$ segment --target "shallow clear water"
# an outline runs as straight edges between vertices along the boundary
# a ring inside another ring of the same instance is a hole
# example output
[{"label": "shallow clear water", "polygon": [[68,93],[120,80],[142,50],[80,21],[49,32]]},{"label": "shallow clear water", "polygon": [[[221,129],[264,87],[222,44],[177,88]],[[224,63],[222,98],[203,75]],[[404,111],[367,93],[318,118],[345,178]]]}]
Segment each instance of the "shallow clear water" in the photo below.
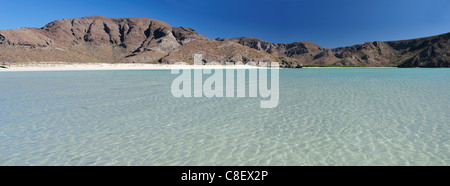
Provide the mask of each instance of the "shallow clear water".
[{"label": "shallow clear water", "polygon": [[16,72],[0,73],[0,165],[450,165],[450,69],[402,69],[344,68],[338,69],[280,70],[280,103],[276,109],[260,109],[261,98],[174,98],[170,91],[171,83],[178,75],[171,75],[169,71],[85,71],[63,72]]}]

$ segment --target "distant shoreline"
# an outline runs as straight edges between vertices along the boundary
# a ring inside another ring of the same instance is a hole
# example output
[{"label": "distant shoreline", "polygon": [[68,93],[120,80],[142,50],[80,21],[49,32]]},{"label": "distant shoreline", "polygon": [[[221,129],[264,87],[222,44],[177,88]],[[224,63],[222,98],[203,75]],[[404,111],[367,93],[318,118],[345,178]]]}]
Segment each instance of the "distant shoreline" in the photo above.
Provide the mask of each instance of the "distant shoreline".
[{"label": "distant shoreline", "polygon": [[[119,63],[115,64],[111,63],[66,63],[62,62],[58,63],[53,63],[50,62],[46,63],[21,63],[13,64],[6,68],[1,65],[0,72],[21,72],[44,71],[91,71],[114,70],[161,70],[184,69],[260,69],[265,67],[252,66],[250,65],[205,65],[201,66],[191,65],[183,65],[161,64],[132,63]],[[328,68],[399,68],[397,67],[335,67],[310,67],[306,67],[302,67],[305,69]],[[293,69],[291,68],[279,68],[282,69]]]},{"label": "distant shoreline", "polygon": [[16,72],[39,71],[90,71],[113,70],[161,70],[184,69],[259,69],[265,67],[260,67],[248,65],[206,65],[201,66],[191,65],[182,65],[160,64],[129,63],[119,63],[115,64],[109,63],[16,63],[18,64],[13,64],[6,68],[0,68],[0,72]]},{"label": "distant shoreline", "polygon": [[343,68],[343,69],[346,68],[344,69],[351,68],[400,68],[398,67],[364,67],[360,66],[356,67],[348,66],[343,66],[339,67],[301,67],[304,69],[313,69],[318,68],[323,69],[327,69],[338,68],[336,69]]}]

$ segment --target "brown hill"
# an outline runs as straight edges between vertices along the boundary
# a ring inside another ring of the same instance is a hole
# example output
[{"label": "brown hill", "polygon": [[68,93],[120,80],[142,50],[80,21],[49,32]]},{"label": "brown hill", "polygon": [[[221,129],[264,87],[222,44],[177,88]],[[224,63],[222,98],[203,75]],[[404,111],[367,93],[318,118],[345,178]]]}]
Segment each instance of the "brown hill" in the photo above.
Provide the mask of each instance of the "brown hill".
[{"label": "brown hill", "polygon": [[[0,42],[2,49],[1,56],[12,61],[57,61],[80,62],[154,62],[165,56],[174,49],[191,40],[192,35],[186,36],[184,29],[174,29],[168,24],[155,20],[138,18],[118,19],[108,18],[100,16],[95,16],[78,19],[65,19],[61,21],[53,21],[40,29],[34,28],[25,28],[13,30],[0,31]],[[196,40],[205,38],[197,34]],[[139,58],[135,54],[141,54]]]},{"label": "brown hill", "polygon": [[283,67],[293,68],[302,66],[302,64],[354,66],[391,66],[414,67],[449,67],[449,46],[449,34],[405,41],[376,42],[333,49],[327,49],[310,42],[299,42],[288,44],[275,44],[270,42],[248,37],[213,40],[199,34],[192,29],[183,27],[173,27],[163,22],[151,19],[139,18],[131,18],[117,19],[100,16],[53,21],[41,28],[24,28],[13,30],[0,30],[0,60],[15,62],[47,62],[51,61],[70,62],[108,62],[115,63],[119,62],[138,63],[173,63],[182,61],[192,63],[192,55],[199,53],[204,54],[204,60],[208,62],[215,61],[220,62],[237,61],[248,62],[267,62],[274,61],[281,62]]},{"label": "brown hill", "polygon": [[[181,27],[173,27],[163,22],[151,19],[137,18],[114,19],[101,16],[95,16],[76,19],[67,19],[54,21],[41,28],[23,28],[15,30],[0,30],[0,60],[20,62],[60,61],[67,62],[110,62],[147,63],[164,63],[187,62],[192,63],[192,55],[198,53],[203,53],[205,62],[250,61],[259,62],[264,61],[271,62],[279,59],[267,53],[240,45],[233,42],[222,42],[209,39],[197,33],[193,29]],[[301,67],[295,60],[291,61],[284,60],[284,67]],[[194,44],[189,44],[194,41]]]},{"label": "brown hill", "polygon": [[295,59],[307,65],[326,65],[349,66],[362,66],[385,67],[395,66],[404,67],[450,67],[450,33],[442,35],[409,40],[381,42],[379,41],[373,42],[369,42],[359,45],[329,49],[323,48],[318,45],[308,42],[299,42],[288,44],[277,44],[249,37],[244,37],[231,39],[231,41],[262,51],[281,57],[287,57]]}]

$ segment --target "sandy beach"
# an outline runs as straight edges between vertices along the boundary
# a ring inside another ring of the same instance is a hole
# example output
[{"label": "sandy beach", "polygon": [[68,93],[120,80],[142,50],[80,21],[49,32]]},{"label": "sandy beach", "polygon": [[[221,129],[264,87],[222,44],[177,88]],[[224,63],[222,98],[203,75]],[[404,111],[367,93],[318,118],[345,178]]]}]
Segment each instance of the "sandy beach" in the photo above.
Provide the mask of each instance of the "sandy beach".
[{"label": "sandy beach", "polygon": [[205,65],[201,66],[195,65],[179,65],[157,64],[129,63],[120,63],[116,64],[106,63],[29,63],[23,64],[15,64],[10,66],[6,66],[6,68],[0,68],[0,72],[10,72],[33,71],[74,71],[97,70],[160,70],[183,69],[251,69],[264,68],[260,67],[248,65]]}]

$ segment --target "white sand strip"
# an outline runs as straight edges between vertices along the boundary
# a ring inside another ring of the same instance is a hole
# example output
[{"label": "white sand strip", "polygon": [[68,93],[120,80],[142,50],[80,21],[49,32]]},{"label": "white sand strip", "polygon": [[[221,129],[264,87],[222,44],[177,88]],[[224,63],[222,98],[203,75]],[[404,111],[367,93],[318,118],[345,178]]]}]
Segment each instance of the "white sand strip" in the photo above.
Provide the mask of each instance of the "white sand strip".
[{"label": "white sand strip", "polygon": [[7,72],[30,71],[74,71],[97,70],[160,70],[183,69],[251,69],[262,68],[264,67],[259,67],[247,65],[205,65],[201,66],[195,65],[183,65],[149,64],[140,64],[136,63],[124,64],[92,63],[76,63],[72,64],[66,63],[31,63],[27,64],[14,64],[7,68],[0,68],[0,72]]}]

